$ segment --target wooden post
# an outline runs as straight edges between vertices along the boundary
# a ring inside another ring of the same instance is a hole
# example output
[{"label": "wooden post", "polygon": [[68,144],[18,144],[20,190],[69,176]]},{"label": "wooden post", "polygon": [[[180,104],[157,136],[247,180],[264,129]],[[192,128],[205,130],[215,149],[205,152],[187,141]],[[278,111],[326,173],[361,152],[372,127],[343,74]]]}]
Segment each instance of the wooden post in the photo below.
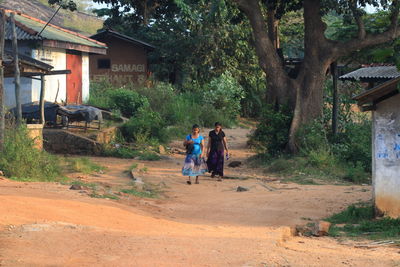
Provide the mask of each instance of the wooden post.
[{"label": "wooden post", "polygon": [[14,80],[15,86],[16,110],[17,124],[21,126],[22,120],[22,113],[21,102],[20,81],[20,70],[19,66],[18,49],[17,36],[15,24],[15,14],[11,12],[11,20],[12,32],[13,38],[12,43],[14,62],[15,82]]},{"label": "wooden post", "polygon": [[40,99],[39,107],[40,111],[40,122],[43,126],[45,123],[45,118],[44,109],[45,105],[44,103],[45,87],[45,76],[43,75],[41,75],[41,82]]},{"label": "wooden post", "polygon": [[5,122],[5,113],[4,94],[4,77],[3,62],[4,54],[5,32],[5,23],[6,23],[4,10],[1,9],[0,12],[0,151],[4,150],[3,149],[4,142]]},{"label": "wooden post", "polygon": [[337,62],[333,62],[331,65],[331,70],[333,82],[333,90],[332,95],[333,99],[332,112],[332,131],[333,135],[336,135],[338,131],[338,119],[339,107],[338,88],[338,75]]}]

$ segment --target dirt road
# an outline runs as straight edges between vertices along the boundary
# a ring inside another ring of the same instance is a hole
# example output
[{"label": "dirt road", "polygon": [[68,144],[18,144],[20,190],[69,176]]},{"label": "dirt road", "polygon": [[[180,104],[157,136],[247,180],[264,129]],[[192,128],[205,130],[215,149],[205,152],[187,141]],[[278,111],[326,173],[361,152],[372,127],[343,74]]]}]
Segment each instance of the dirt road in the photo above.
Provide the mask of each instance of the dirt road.
[{"label": "dirt road", "polygon": [[[91,175],[76,175],[87,182],[101,183],[107,192],[115,192],[133,183],[126,170],[134,163],[139,163],[134,175],[145,183],[161,191],[158,199],[147,199],[121,194],[120,200],[90,198],[86,192],[70,190],[68,185],[45,183],[23,183],[0,179],[0,266],[400,266],[399,248],[382,247],[370,249],[355,248],[352,241],[340,242],[331,238],[317,238],[295,237],[291,235],[290,228],[297,224],[305,224],[310,220],[317,220],[342,209],[351,203],[370,200],[371,188],[367,186],[307,185],[284,183],[275,177],[268,177],[259,170],[243,164],[237,168],[226,168],[226,176],[230,178],[220,183],[209,177],[202,177],[199,185],[186,185],[185,180],[179,173],[184,155],[173,154],[160,161],[152,162],[106,158],[92,158],[98,163],[107,167],[106,173]],[[243,161],[253,153],[245,148],[248,130],[242,129],[225,130],[230,140],[232,160]],[[247,192],[235,192],[238,186],[249,188]],[[172,148],[180,148],[181,141],[171,144]]]}]

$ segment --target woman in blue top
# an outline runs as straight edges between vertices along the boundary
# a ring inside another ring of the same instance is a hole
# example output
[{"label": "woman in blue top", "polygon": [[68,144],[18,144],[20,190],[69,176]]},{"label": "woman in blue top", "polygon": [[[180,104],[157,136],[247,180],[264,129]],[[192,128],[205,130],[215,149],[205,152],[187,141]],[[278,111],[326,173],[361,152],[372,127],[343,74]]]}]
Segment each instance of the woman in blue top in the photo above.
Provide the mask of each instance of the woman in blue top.
[{"label": "woman in blue top", "polygon": [[189,177],[187,184],[191,185],[191,177],[195,176],[196,178],[195,183],[198,184],[198,176],[204,174],[207,170],[203,159],[204,153],[204,138],[199,134],[200,130],[199,126],[195,124],[192,128],[192,133],[186,137],[183,143],[187,150],[187,155],[185,159],[184,165],[182,169],[182,174]]}]

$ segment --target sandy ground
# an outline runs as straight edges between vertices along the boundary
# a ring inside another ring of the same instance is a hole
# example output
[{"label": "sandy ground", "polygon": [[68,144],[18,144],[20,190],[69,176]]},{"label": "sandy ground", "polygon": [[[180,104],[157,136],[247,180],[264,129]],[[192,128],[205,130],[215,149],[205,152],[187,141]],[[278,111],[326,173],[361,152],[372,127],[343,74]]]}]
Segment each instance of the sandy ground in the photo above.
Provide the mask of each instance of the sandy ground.
[{"label": "sandy ground", "polygon": [[[106,158],[93,158],[93,160],[108,168],[104,173],[92,175],[75,175],[84,181],[101,183],[106,191],[114,192],[133,184],[126,170],[134,163],[139,163],[134,175],[148,185],[160,190],[160,197],[156,199],[145,199],[123,194],[119,200],[90,198],[85,191],[69,190],[69,186],[55,183],[22,183],[0,178],[0,266],[400,266],[400,248],[386,247],[358,248],[352,240],[339,241],[328,237],[318,238],[296,237],[291,234],[291,227],[323,218],[344,208],[352,203],[369,200],[371,196],[371,186],[305,185],[284,183],[277,177],[268,177],[259,170],[243,164],[237,168],[226,168],[226,176],[234,179],[226,179],[222,182],[218,182],[208,176],[201,178],[199,185],[187,185],[180,172],[184,155],[176,153],[165,157],[162,161],[152,162]],[[249,130],[241,129],[225,130],[230,140],[232,160],[243,161],[253,153],[246,149],[246,136]],[[247,187],[250,191],[236,192],[237,186]],[[170,145],[175,150],[181,146],[181,141]]]}]

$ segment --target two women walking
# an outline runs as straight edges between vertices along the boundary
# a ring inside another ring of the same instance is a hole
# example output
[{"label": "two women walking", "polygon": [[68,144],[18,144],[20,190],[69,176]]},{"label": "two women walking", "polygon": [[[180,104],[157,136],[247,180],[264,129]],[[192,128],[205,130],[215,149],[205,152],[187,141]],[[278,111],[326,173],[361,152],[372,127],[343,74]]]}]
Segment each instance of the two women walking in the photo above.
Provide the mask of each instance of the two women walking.
[{"label": "two women walking", "polygon": [[195,182],[197,185],[199,182],[198,177],[206,172],[210,172],[212,178],[218,175],[218,181],[222,181],[224,175],[223,171],[224,165],[224,157],[226,152],[227,159],[229,154],[225,134],[222,130],[222,125],[216,121],[214,130],[210,131],[207,147],[207,163],[205,160],[205,154],[204,137],[200,135],[200,129],[198,125],[193,125],[192,129],[192,133],[187,136],[186,137],[183,144],[186,148],[186,156],[184,165],[182,169],[182,174],[189,177],[187,183],[191,185],[191,177],[196,177]]}]

